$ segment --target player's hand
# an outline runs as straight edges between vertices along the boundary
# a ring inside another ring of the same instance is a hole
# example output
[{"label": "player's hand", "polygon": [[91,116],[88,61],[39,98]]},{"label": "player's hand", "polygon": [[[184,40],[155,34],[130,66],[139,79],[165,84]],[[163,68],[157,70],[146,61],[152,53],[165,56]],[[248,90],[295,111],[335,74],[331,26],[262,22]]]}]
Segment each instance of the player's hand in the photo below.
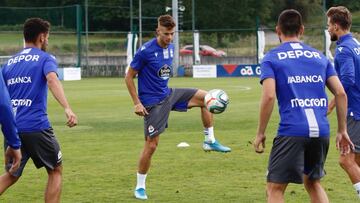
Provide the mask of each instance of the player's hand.
[{"label": "player's hand", "polygon": [[261,133],[257,134],[253,143],[253,144],[255,151],[255,152],[259,153],[263,153],[265,148],[265,142],[266,138],[265,134],[259,134]]},{"label": "player's hand", "polygon": [[338,132],[336,138],[336,149],[340,151],[341,155],[345,155],[350,153],[352,149],[353,151],[354,149],[354,145],[350,139],[347,133],[345,132]]},{"label": "player's hand", "polygon": [[143,103],[139,103],[134,106],[134,110],[135,114],[140,115],[138,116],[143,116],[148,115],[148,113],[146,109],[142,104]]},{"label": "player's hand", "polygon": [[66,118],[67,116],[67,121],[66,125],[71,128],[72,127],[76,126],[78,122],[77,117],[74,113],[70,108],[66,108],[65,110]]},{"label": "player's hand", "polygon": [[12,164],[10,170],[9,168],[9,173],[12,174],[16,172],[20,166],[22,156],[21,153],[20,149],[14,149],[9,146],[8,146],[5,152],[5,165],[9,164],[11,160],[12,162]]}]

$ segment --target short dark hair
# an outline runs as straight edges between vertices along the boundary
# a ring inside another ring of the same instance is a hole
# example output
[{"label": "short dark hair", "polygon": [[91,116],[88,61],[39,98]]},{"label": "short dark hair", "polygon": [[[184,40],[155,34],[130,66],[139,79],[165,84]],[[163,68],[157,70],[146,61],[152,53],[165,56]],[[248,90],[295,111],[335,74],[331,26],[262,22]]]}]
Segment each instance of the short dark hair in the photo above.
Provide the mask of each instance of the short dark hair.
[{"label": "short dark hair", "polygon": [[280,29],[281,32],[286,36],[291,36],[298,35],[303,24],[302,19],[302,15],[296,10],[292,9],[288,9],[283,11],[282,11],[278,18],[278,20],[277,24]]},{"label": "short dark hair", "polygon": [[176,25],[176,24],[172,16],[168,15],[162,15],[160,16],[159,16],[158,20],[158,24],[169,29],[171,29],[175,27]]},{"label": "short dark hair", "polygon": [[50,29],[50,23],[47,21],[40,18],[28,18],[25,22],[23,28],[23,33],[25,41],[26,42],[36,42],[37,37],[42,33],[48,33]]},{"label": "short dark hair", "polygon": [[350,12],[346,7],[342,6],[338,6],[336,7],[331,7],[327,12],[327,17],[329,17],[331,23],[334,24],[338,24],[341,28],[345,30],[349,30],[351,26],[352,22],[352,16]]}]

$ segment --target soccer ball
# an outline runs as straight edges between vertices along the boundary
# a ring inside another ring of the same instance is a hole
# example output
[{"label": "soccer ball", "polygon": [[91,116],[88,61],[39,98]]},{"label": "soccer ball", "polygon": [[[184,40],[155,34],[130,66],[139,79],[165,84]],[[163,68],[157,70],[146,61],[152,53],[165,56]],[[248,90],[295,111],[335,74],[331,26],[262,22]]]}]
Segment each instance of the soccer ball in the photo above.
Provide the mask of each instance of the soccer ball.
[{"label": "soccer ball", "polygon": [[227,94],[223,90],[219,89],[215,89],[208,91],[204,99],[204,102],[206,107],[211,113],[216,114],[222,113],[226,108],[229,103],[229,98]]}]

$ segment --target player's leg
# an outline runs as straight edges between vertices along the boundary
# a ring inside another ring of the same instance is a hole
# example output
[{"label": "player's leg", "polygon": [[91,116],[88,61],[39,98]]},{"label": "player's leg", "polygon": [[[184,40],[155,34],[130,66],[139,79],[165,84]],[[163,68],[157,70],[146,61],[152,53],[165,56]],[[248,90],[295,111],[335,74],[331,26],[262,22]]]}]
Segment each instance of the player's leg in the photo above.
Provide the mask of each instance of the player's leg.
[{"label": "player's leg", "polygon": [[268,182],[267,185],[266,190],[267,198],[267,202],[270,203],[284,203],[284,193],[288,184],[287,183],[283,184],[277,183]]},{"label": "player's leg", "polygon": [[156,136],[152,138],[150,137],[146,137],[146,138],[143,150],[140,156],[139,163],[138,172],[141,174],[146,174],[148,171],[150,167],[151,162],[151,158],[155,151],[159,142],[159,137],[161,136]]},{"label": "player's leg", "polygon": [[289,182],[290,183],[303,183],[303,178],[304,149],[303,145],[305,138],[301,137],[276,136],[273,141],[273,145],[271,151],[269,159],[267,178],[267,189],[266,187],[268,202],[284,202],[284,192]]},{"label": "player's leg", "polygon": [[359,166],[356,161],[356,157],[359,156],[352,152],[346,155],[341,155],[339,158],[339,163],[340,165],[345,171],[348,175],[350,179],[353,184],[360,182],[360,170]]},{"label": "player's leg", "polygon": [[60,164],[53,169],[47,169],[48,176],[48,180],[47,185],[45,191],[45,203],[59,203],[60,201],[61,192],[62,188],[62,167]]},{"label": "player's leg", "polygon": [[157,147],[159,142],[159,136],[160,135],[153,137],[146,136],[143,150],[140,156],[138,167],[137,178],[137,183],[134,194],[136,198],[141,199],[147,199],[146,190],[146,176],[151,164],[151,160],[152,156],[156,150]]},{"label": "player's leg", "polygon": [[304,175],[304,185],[310,197],[312,203],[328,203],[329,201],[326,193],[322,186],[321,187],[320,181],[319,179],[315,180],[311,180],[307,175]]},{"label": "player's leg", "polygon": [[4,174],[0,176],[0,195],[1,195],[12,185],[16,182],[17,182],[20,177],[16,177],[11,175],[9,172],[5,172]]},{"label": "player's leg", "polygon": [[204,101],[205,96],[207,92],[199,89],[196,92],[191,98],[188,103],[188,108],[196,107],[200,107],[201,109],[201,117],[204,128],[205,141],[204,142],[203,147],[205,151],[213,151],[226,152],[230,152],[231,150],[230,148],[222,145],[215,139],[213,123],[213,114],[208,111],[205,106]]},{"label": "player's leg", "polygon": [[345,155],[340,155],[339,159],[339,163],[340,165],[348,175],[360,199],[360,145],[360,121],[354,120],[353,117],[348,117],[347,120],[347,127],[349,136],[355,147],[354,151],[349,154]]},{"label": "player's leg", "polygon": [[[2,175],[0,177],[0,195],[2,195],[7,189],[8,188],[19,180],[26,165],[26,164],[30,157],[29,156],[26,152],[25,146],[28,144],[23,140],[21,134],[20,137],[22,144],[21,150],[22,154],[22,157],[19,169],[13,174],[11,174],[8,172],[11,167],[11,162],[9,163],[5,166],[5,170],[6,172]],[[8,148],[7,147],[6,141],[4,144],[4,149]]]},{"label": "player's leg", "polygon": [[166,130],[168,118],[171,110],[171,105],[169,101],[169,97],[168,97],[159,104],[149,107],[147,107],[148,115],[144,117],[144,129],[145,141],[143,149],[140,156],[139,161],[137,175],[137,184],[134,193],[135,197],[139,199],[147,199],[145,183],[146,181],[147,173],[149,169],[151,164],[151,160],[152,156],[156,150],[157,146],[158,146],[160,134]]},{"label": "player's leg", "polygon": [[356,153],[352,152],[346,155],[340,155],[339,159],[339,163],[340,165],[348,175],[354,187],[357,192],[357,193],[360,198],[360,168],[358,164],[357,159],[359,160],[359,154],[354,154]]},{"label": "player's leg", "polygon": [[45,189],[44,196],[45,202],[60,202],[61,188],[62,178],[62,169],[61,165],[62,161],[62,155],[59,144],[52,129],[43,130],[43,131],[28,133],[22,133],[20,134],[26,143],[26,147],[27,151],[34,163],[37,168],[46,167],[48,175],[48,180],[47,185]]},{"label": "player's leg", "polygon": [[317,138],[309,138],[305,145],[304,164],[304,177],[303,175],[304,182],[304,186],[308,193],[310,197],[312,203],[328,203],[329,201],[326,193],[320,183],[320,179],[325,175],[324,165],[326,160],[327,155],[329,146],[329,137],[321,137]]}]

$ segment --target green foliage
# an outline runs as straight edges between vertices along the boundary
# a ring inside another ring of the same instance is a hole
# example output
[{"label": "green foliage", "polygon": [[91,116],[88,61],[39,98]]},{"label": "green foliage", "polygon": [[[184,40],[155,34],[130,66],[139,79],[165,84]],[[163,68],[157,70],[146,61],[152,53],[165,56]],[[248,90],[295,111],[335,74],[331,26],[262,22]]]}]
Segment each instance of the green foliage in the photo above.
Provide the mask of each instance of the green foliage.
[{"label": "green foliage", "polygon": [[256,18],[258,17],[262,20],[267,20],[273,5],[270,0],[259,1],[255,0],[248,0],[244,1],[230,0],[222,2],[223,6],[219,5],[220,2],[215,0],[197,0],[196,3],[196,29],[225,29],[248,28],[252,28],[256,26]]},{"label": "green foliage", "polygon": [[[185,113],[171,112],[169,126],[161,136],[158,148],[154,155],[147,181],[148,202],[174,202],[187,203],[210,202],[266,202],[265,187],[266,182],[265,175],[269,155],[278,122],[278,112],[275,108],[267,130],[266,148],[264,154],[256,154],[252,146],[257,127],[259,102],[261,87],[257,78],[224,78],[208,79],[172,78],[169,83],[173,87],[196,87],[208,90],[218,88],[225,90],[230,98],[230,104],[224,113],[215,115],[215,134],[220,141],[232,148],[232,153],[222,154],[213,152],[207,153],[202,151],[203,134],[199,108],[194,108]],[[136,172],[139,155],[144,144],[143,129],[143,119],[133,114],[133,106],[123,78],[100,79],[96,78],[77,81],[67,81],[63,83],[68,100],[79,119],[79,125],[71,129],[65,126],[66,119],[63,110],[49,93],[49,116],[60,144],[63,156],[63,182],[62,203],[119,202],[140,202],[133,197],[133,192],[136,182]],[[325,166],[327,174],[321,182],[332,203],[351,203],[359,201],[348,177],[338,164],[339,155],[335,148],[336,118],[335,113],[329,116],[331,123],[331,138],[329,151]],[[9,203],[27,202],[38,203],[44,202],[43,196],[47,175],[44,168],[37,170],[30,159],[20,180],[0,196],[0,202]],[[311,202],[302,184],[290,184],[285,193],[285,201],[293,203]],[[177,144],[184,141],[190,144],[190,148],[176,148]],[[4,156],[0,153],[0,163],[3,163]],[[1,143],[4,136],[0,136]]]},{"label": "green foliage", "polygon": [[327,5],[328,7],[333,6],[341,6],[339,5],[347,7],[350,11],[356,11],[360,9],[360,1],[348,0],[327,0]]},{"label": "green foliage", "polygon": [[360,25],[360,11],[356,11],[358,12],[353,12],[352,15],[352,23],[353,27],[355,26],[359,27]]},{"label": "green foliage", "polygon": [[[115,35],[110,34],[106,35],[89,35],[89,46],[90,54],[95,55],[100,55],[106,53],[111,53],[116,55],[126,54],[126,35]],[[73,54],[77,52],[77,44],[76,35],[67,33],[67,34],[58,33],[54,31],[50,33],[48,51],[53,54],[56,55]],[[22,48],[23,44],[22,34],[18,32],[12,33],[0,33],[0,39],[2,39],[2,46],[0,46],[0,55],[12,55],[18,52]],[[83,42],[83,46],[86,44]]]},{"label": "green foliage", "polygon": [[271,13],[272,18],[271,16],[273,22],[277,22],[278,15],[284,10],[287,9],[295,9],[299,11],[302,15],[305,22],[309,20],[315,15],[325,15],[323,8],[321,7],[322,3],[321,5],[322,0],[272,0],[272,2],[276,5],[273,9]]}]

